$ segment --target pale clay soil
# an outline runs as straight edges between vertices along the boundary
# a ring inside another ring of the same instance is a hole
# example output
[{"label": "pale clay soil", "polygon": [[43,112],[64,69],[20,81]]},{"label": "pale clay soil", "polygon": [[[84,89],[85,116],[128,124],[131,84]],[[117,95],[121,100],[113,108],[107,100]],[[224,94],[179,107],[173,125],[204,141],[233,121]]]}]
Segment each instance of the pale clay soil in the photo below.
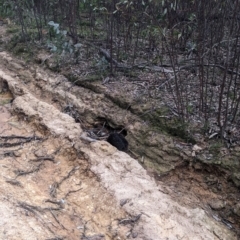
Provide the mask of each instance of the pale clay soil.
[{"label": "pale clay soil", "polygon": [[[15,59],[6,52],[0,52],[0,88],[5,90],[0,96],[0,166],[1,170],[0,181],[0,239],[18,240],[51,239],[87,239],[91,240],[114,239],[141,239],[148,240],[168,239],[172,240],[177,239],[195,240],[200,239],[237,239],[236,235],[217,219],[212,217],[207,210],[202,208],[200,203],[192,204],[191,195],[179,196],[179,186],[169,186],[158,184],[154,180],[138,162],[126,153],[119,151],[105,141],[98,141],[90,142],[86,140],[81,124],[75,122],[73,118],[59,111],[55,103],[51,100],[53,96],[73,102],[86,111],[88,110],[88,105],[70,91],[70,85],[61,75],[51,75],[39,66],[28,65]],[[184,199],[185,205],[178,199]],[[103,96],[99,95],[99,102]]]}]

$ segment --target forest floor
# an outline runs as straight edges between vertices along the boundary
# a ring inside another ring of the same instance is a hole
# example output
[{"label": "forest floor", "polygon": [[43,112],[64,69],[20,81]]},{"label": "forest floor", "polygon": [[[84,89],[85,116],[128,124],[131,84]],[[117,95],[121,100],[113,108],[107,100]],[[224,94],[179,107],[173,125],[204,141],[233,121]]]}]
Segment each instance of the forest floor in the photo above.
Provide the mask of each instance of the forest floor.
[{"label": "forest floor", "polygon": [[[152,170],[143,168],[131,153],[120,152],[105,141],[90,141],[86,134],[86,124],[76,123],[73,117],[61,111],[60,106],[68,106],[75,102],[84,110],[81,119],[91,117],[85,113],[99,110],[90,108],[95,100],[102,101],[104,97],[102,94],[92,94],[89,89],[82,90],[89,93],[83,102],[75,93],[82,87],[73,86],[60,74],[52,73],[40,66],[32,63],[25,63],[2,50],[0,57],[0,163],[1,172],[0,181],[0,206],[1,210],[0,223],[0,239],[87,239],[91,240],[114,239],[237,239],[238,223],[230,214],[233,210],[238,215],[240,207],[237,205],[239,198],[238,190],[232,184],[225,181],[224,173],[211,171],[199,164],[193,168],[183,165],[167,174],[160,176]],[[4,36],[4,28],[0,26],[1,30]]]}]

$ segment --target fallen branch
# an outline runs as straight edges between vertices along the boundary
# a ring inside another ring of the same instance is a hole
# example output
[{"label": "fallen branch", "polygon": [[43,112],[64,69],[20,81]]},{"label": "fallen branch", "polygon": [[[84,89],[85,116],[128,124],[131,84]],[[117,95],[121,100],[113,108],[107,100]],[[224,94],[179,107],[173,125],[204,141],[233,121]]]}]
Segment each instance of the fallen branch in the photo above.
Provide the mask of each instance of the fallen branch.
[{"label": "fallen branch", "polygon": [[98,234],[91,236],[86,236],[85,234],[80,238],[83,240],[104,240],[105,238],[106,237],[102,234]]},{"label": "fallen branch", "polygon": [[6,180],[6,182],[12,184],[10,185],[14,185],[19,187],[23,187],[22,184],[18,181],[14,179],[10,180]]},{"label": "fallen branch", "polygon": [[138,213],[138,215],[128,219],[127,218],[125,219],[120,220],[119,223],[120,224],[121,224],[125,225],[130,224],[137,222],[140,218],[142,214],[141,212],[139,215]]},{"label": "fallen branch", "polygon": [[[29,142],[33,140],[40,140],[44,139],[36,136],[26,137],[21,136],[17,136],[11,135],[13,136],[0,136],[0,140],[3,139],[4,141],[4,143],[0,143],[0,147],[12,147],[22,145]],[[15,139],[19,139],[22,141],[10,143],[6,141],[13,140],[17,140]]]},{"label": "fallen branch", "polygon": [[29,162],[33,162],[46,161],[51,161],[55,163],[54,157],[48,156],[44,156],[46,157],[43,156],[41,157],[37,157],[39,158],[29,160]]},{"label": "fallen branch", "polygon": [[68,229],[64,227],[59,221],[55,215],[51,210],[50,212],[55,220],[63,229],[67,230]]},{"label": "fallen branch", "polygon": [[64,208],[64,201],[62,200],[56,201],[50,200],[52,199],[48,199],[44,201],[47,202],[58,205],[60,208]]},{"label": "fallen branch", "polygon": [[[166,68],[166,64],[164,68],[163,66],[153,66],[151,67],[140,64],[139,64],[132,66],[128,66],[120,63],[111,57],[108,51],[104,49],[100,48],[99,51],[100,51],[100,55],[101,53],[110,64],[112,62],[115,66],[116,68],[120,68],[128,70],[131,69],[135,68],[142,69],[146,69],[157,72],[170,73],[174,73],[174,71],[173,70],[169,70]],[[171,67],[172,66],[167,66],[167,67]]]},{"label": "fallen branch", "polygon": [[56,182],[54,182],[50,187],[50,193],[49,193],[52,198],[56,198],[57,196],[57,189],[59,186],[60,185]]},{"label": "fallen branch", "polygon": [[83,189],[84,188],[80,188],[76,190],[72,190],[67,193],[64,198],[66,198],[71,194],[79,191]]},{"label": "fallen branch", "polygon": [[16,175],[15,179],[20,176],[27,175],[32,173],[37,172],[39,171],[41,166],[43,165],[43,160],[38,166],[31,170],[27,171],[19,170],[19,169],[14,171],[14,172]]},{"label": "fallen branch", "polygon": [[33,213],[35,213],[35,211],[42,213],[47,211],[51,212],[52,211],[57,211],[62,210],[61,206],[60,208],[54,208],[48,207],[44,208],[37,206],[31,205],[27,203],[23,202],[18,202],[18,207],[20,207],[25,209]]},{"label": "fallen branch", "polygon": [[63,240],[67,238],[63,237],[55,237],[53,238],[49,238],[45,240]]},{"label": "fallen branch", "polygon": [[0,156],[7,157],[14,157],[14,151],[10,151],[6,152],[2,153],[4,154],[0,154]]},{"label": "fallen branch", "polygon": [[66,180],[72,176],[80,167],[78,166],[76,167],[75,167],[71,170],[70,171],[67,175],[68,176],[63,177],[63,179],[58,183],[58,187],[59,186]]},{"label": "fallen branch", "polygon": [[[227,68],[223,66],[218,64],[203,64],[203,66],[208,67],[216,67],[224,71],[227,70],[227,73],[232,74],[234,74],[240,76],[240,73],[236,71],[234,71],[230,69],[225,69]],[[191,68],[202,66],[199,64],[191,64],[193,65],[188,65],[182,66],[178,69],[181,70]]]},{"label": "fallen branch", "polygon": [[52,198],[56,198],[57,196],[57,190],[63,182],[72,176],[79,168],[79,166],[75,167],[71,170],[70,171],[67,175],[68,176],[63,177],[62,180],[58,181],[60,182],[55,182],[51,185],[50,190],[50,195]]}]

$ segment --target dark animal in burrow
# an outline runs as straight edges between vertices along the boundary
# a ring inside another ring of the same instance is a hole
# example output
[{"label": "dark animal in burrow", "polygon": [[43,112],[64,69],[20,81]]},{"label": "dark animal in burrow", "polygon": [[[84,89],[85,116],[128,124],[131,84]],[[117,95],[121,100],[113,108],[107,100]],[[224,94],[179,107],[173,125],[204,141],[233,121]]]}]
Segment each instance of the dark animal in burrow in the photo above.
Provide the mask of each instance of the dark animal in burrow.
[{"label": "dark animal in burrow", "polygon": [[116,133],[111,133],[107,139],[107,143],[108,142],[119,150],[122,151],[127,151],[128,147],[128,142],[122,134]]}]

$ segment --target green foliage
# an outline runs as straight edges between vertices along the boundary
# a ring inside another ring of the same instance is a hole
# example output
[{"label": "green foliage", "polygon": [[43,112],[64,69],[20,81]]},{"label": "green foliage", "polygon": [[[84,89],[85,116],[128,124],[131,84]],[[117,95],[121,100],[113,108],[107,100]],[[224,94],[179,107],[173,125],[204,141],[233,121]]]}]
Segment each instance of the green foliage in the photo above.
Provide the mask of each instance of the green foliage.
[{"label": "green foliage", "polygon": [[20,28],[17,26],[9,26],[6,31],[7,33],[12,34],[20,32]]},{"label": "green foliage", "polygon": [[48,39],[47,44],[47,48],[52,52],[57,52],[60,54],[64,55],[67,53],[73,54],[74,53],[78,53],[82,45],[79,43],[75,44],[74,45],[72,41],[67,38],[67,31],[65,30],[60,30],[60,26],[59,24],[52,21],[51,21],[47,24],[50,26],[49,29],[49,33],[50,39]]},{"label": "green foliage", "polygon": [[192,137],[190,131],[189,133],[189,128],[188,124],[180,119],[179,120],[175,119],[172,123],[170,122],[169,121],[166,125],[166,130],[170,135],[174,136],[179,137],[187,142],[194,144],[196,144],[196,142],[194,138]]},{"label": "green foliage", "polygon": [[13,17],[14,15],[14,5],[13,1],[9,0],[9,1],[4,0],[0,0],[0,16],[5,17]]},{"label": "green foliage", "polygon": [[48,22],[49,27],[50,25],[49,31],[49,35],[52,37],[62,36],[66,36],[66,33],[68,32],[64,31],[60,31],[59,26],[59,24],[52,21]]},{"label": "green foliage", "polygon": [[[112,58],[125,66],[135,67],[140,63],[155,71],[160,71],[160,64],[168,69],[163,74],[166,79],[166,84],[161,85],[167,91],[170,98],[175,100],[170,106],[183,123],[188,122],[192,115],[197,113],[203,122],[215,118],[220,126],[226,127],[229,123],[229,116],[232,116],[232,121],[238,122],[240,114],[240,99],[238,95],[239,81],[235,77],[239,75],[239,52],[240,38],[236,37],[240,29],[238,16],[240,6],[237,0],[229,1],[222,1],[168,0],[142,0],[138,1],[130,0],[119,0],[115,1],[105,0],[74,0],[68,1],[46,0],[37,1],[19,0],[0,0],[0,17],[12,17],[21,27],[21,37],[17,40],[43,43],[55,56],[59,67],[62,62],[74,59],[78,62],[84,51],[85,60],[91,58],[92,66],[103,72],[108,71],[109,63],[106,59],[97,57],[97,47],[105,48]],[[176,134],[184,136],[185,126],[178,125],[177,129],[169,130]],[[211,82],[216,82],[217,91],[213,89]],[[120,70],[111,65],[111,72]],[[95,50],[89,52],[89,42]],[[8,29],[9,33],[13,33],[16,29]],[[86,43],[84,49],[79,42]],[[19,48],[18,52],[24,50]]]},{"label": "green foliage", "polygon": [[214,156],[218,156],[220,153],[221,148],[223,147],[223,144],[220,140],[219,142],[215,142],[211,144],[210,143],[209,149],[209,153],[213,154]]},{"label": "green foliage", "polygon": [[109,66],[109,64],[107,60],[106,60],[104,56],[102,57],[95,62],[95,64],[94,64],[101,73],[105,72]]}]

